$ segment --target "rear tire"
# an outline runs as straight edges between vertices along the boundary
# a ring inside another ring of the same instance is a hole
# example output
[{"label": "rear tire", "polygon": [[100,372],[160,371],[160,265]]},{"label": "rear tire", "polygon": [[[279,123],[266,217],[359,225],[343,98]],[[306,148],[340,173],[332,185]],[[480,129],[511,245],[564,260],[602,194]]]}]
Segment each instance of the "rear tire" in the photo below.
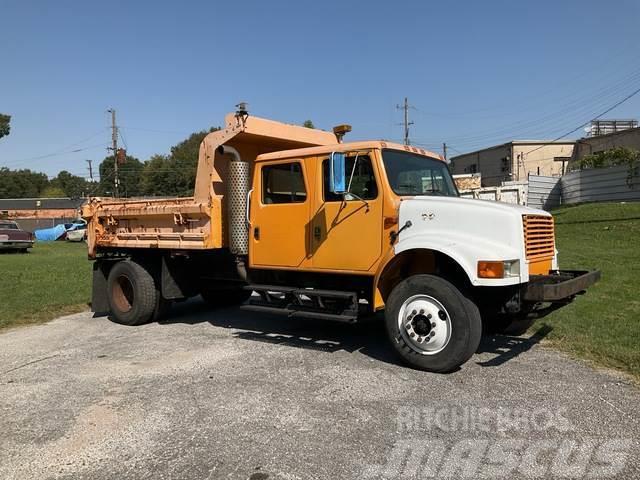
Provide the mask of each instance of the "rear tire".
[{"label": "rear tire", "polygon": [[160,313],[159,293],[153,277],[148,270],[141,265],[131,260],[118,261],[112,268],[107,279],[107,296],[111,314],[110,319],[117,323],[131,326],[144,324],[153,319],[155,313]]},{"label": "rear tire", "polygon": [[403,360],[412,367],[427,371],[444,373],[452,371],[467,361],[477,349],[481,339],[482,323],[479,311],[475,304],[461,293],[453,284],[439,277],[424,274],[413,276],[399,283],[388,297],[385,313],[385,322],[389,338],[393,347]]},{"label": "rear tire", "polygon": [[204,301],[213,307],[225,307],[239,305],[243,303],[250,298],[252,292],[248,290],[244,290],[243,288],[229,288],[225,289],[217,288],[213,288],[209,289],[204,289],[200,292]]}]

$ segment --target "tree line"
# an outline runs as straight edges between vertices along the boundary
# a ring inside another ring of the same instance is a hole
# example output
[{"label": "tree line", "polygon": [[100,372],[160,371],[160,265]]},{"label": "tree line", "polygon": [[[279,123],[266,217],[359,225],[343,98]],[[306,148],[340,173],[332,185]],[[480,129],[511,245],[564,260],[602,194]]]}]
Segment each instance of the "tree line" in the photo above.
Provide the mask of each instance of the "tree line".
[{"label": "tree line", "polygon": [[[120,195],[125,197],[146,196],[191,196],[193,192],[200,144],[207,134],[218,129],[211,129],[193,133],[186,139],[171,148],[168,154],[158,154],[143,162],[132,156],[126,155],[124,162],[118,164],[118,173],[120,184]],[[5,167],[0,167],[0,198],[40,198],[98,196],[113,196],[115,171],[113,156],[106,156],[99,165],[100,180],[93,182],[64,170],[50,180],[46,174],[28,169],[13,170]]]},{"label": "tree line", "polygon": [[[145,196],[189,196],[193,194],[200,144],[208,133],[218,130],[218,127],[193,133],[192,135],[169,149],[169,154],[155,154],[144,162],[132,156],[126,155],[123,163],[118,162],[119,192],[120,196],[128,197]],[[99,166],[100,181],[91,181],[64,170],[59,172],[56,177],[49,179],[46,174],[28,169],[11,170],[5,167],[0,167],[0,198],[45,198],[68,197],[75,198],[89,196],[113,196],[115,175],[114,159],[112,155],[104,158]],[[0,115],[0,138],[9,134],[10,115]],[[306,120],[302,126],[309,128],[315,128],[312,120]]]}]

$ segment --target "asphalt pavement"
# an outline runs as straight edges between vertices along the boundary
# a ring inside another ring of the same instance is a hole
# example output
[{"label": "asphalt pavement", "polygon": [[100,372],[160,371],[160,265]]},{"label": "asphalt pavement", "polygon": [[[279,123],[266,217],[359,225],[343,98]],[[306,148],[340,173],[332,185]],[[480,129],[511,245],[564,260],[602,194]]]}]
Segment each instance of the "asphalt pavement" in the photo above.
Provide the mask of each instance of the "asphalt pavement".
[{"label": "asphalt pavement", "polygon": [[447,375],[426,373],[401,366],[391,350],[379,321],[347,325],[228,309],[211,311],[198,301],[178,305],[169,320],[137,327],[124,327],[86,312],[62,318],[47,324],[20,328],[0,334],[0,479],[253,479],[504,478],[640,478],[640,390],[624,376],[579,362],[544,345],[545,330],[531,337],[486,336],[477,354],[458,371]]}]

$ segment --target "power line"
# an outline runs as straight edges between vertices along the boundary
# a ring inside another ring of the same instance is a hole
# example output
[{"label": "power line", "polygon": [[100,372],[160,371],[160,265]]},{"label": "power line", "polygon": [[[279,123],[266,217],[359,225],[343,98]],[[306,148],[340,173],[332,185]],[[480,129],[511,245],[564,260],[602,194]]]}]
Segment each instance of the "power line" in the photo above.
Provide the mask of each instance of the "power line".
[{"label": "power line", "polygon": [[584,99],[582,98],[560,105],[553,111],[537,118],[511,123],[508,127],[495,130],[487,130],[471,135],[448,138],[459,143],[473,143],[474,140],[486,141],[487,138],[496,137],[502,135],[509,135],[513,136],[513,131],[530,132],[536,127],[541,126],[546,130],[550,130],[549,126],[551,121],[552,124],[563,125],[570,121],[570,118],[581,117],[590,110],[596,107],[605,106],[622,92],[626,90],[631,86],[636,86],[640,78],[640,71],[633,74],[633,76],[615,84],[600,89],[595,93],[590,95]]},{"label": "power line", "polygon": [[72,153],[76,153],[92,149],[100,147],[103,147],[107,144],[101,143],[103,144],[99,144],[90,146],[82,148],[65,151],[61,151],[54,153],[47,154],[18,160],[5,164],[5,166],[14,166],[20,163],[35,160],[53,157],[56,156],[64,155]]},{"label": "power line", "polygon": [[179,131],[171,130],[163,130],[144,128],[140,127],[120,126],[119,129],[135,130],[151,132],[160,133],[176,134],[187,135],[194,133],[194,132]]},{"label": "power line", "polygon": [[640,93],[640,88],[636,89],[636,90],[601,113],[588,121],[583,123],[574,129],[558,137],[553,140],[534,149],[527,152],[525,155],[527,155],[561,139],[575,132],[589,124],[592,120],[596,120],[605,115],[627,101],[639,93]]}]

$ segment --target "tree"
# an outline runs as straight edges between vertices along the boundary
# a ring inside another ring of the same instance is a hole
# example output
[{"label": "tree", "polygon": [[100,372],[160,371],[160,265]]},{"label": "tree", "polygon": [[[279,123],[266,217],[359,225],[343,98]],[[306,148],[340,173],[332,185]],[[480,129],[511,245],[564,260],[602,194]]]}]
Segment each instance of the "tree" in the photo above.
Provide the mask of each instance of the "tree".
[{"label": "tree", "polygon": [[314,129],[315,127],[312,121],[310,120],[305,120],[303,124],[303,127],[310,128],[310,129]]},{"label": "tree", "polygon": [[211,128],[211,129],[193,133],[186,139],[171,148],[169,155],[154,155],[149,161],[145,162],[141,181],[142,193],[146,195],[171,196],[189,196],[193,195],[200,145],[207,134],[219,129]]},{"label": "tree", "polygon": [[141,188],[143,195],[172,195],[174,190],[171,179],[172,175],[169,158],[165,155],[153,155],[144,165],[141,177]]},{"label": "tree", "polygon": [[35,172],[27,169],[19,170],[12,170],[5,167],[0,168],[0,198],[35,198],[39,197],[41,193],[48,185],[48,177],[43,173]]},{"label": "tree", "polygon": [[62,190],[63,194],[62,196],[66,196],[72,198],[76,198],[87,195],[91,189],[91,184],[81,177],[73,175],[67,171],[64,170],[58,173],[57,177],[50,181],[50,186]]},{"label": "tree", "polygon": [[[123,164],[118,164],[119,192],[119,196],[126,197],[138,196],[142,194],[140,186],[141,182],[141,174],[143,169],[143,165],[137,158],[127,155]],[[98,191],[96,192],[102,195],[115,196],[114,185],[115,176],[114,161],[113,156],[108,156],[103,160],[99,166],[100,179]]]},{"label": "tree", "polygon": [[612,149],[584,156],[578,163],[578,169],[599,168],[620,165],[627,165],[631,167],[634,167],[640,159],[640,151],[632,148],[624,147],[616,147]]},{"label": "tree", "polygon": [[10,124],[11,116],[9,115],[4,114],[0,114],[0,138],[9,135],[10,131]]},{"label": "tree", "polygon": [[53,185],[49,185],[43,190],[39,196],[41,198],[61,198],[66,196],[65,191],[61,188]]}]

